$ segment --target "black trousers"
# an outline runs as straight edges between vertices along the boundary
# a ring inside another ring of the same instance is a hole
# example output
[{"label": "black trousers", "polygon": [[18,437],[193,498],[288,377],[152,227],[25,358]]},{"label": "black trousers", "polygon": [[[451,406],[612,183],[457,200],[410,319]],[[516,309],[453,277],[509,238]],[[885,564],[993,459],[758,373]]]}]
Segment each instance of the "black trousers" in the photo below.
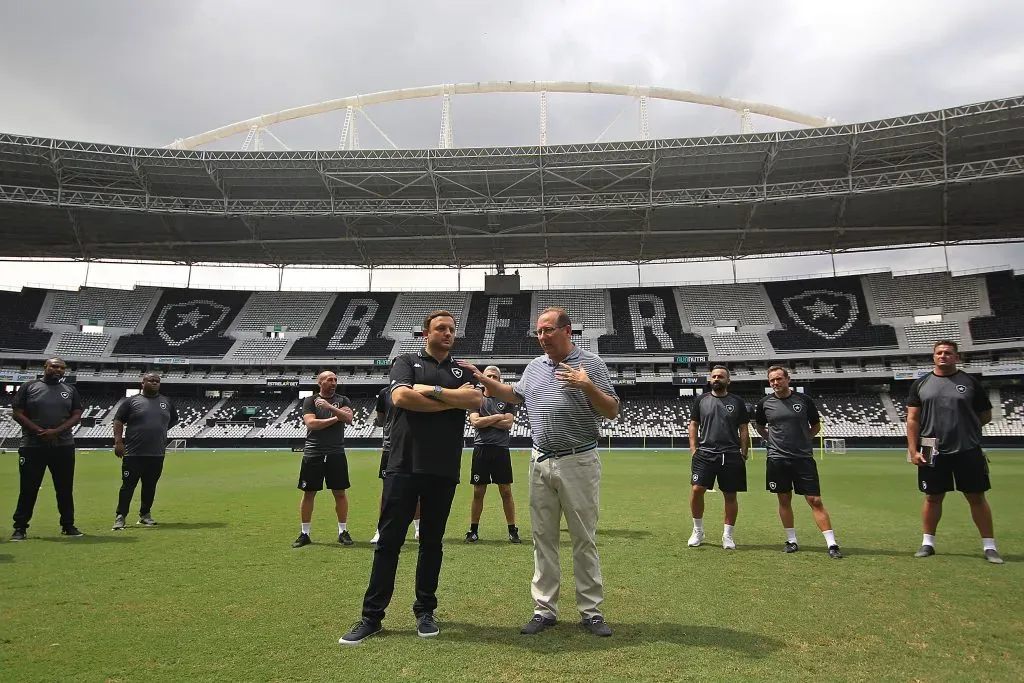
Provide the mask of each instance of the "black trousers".
[{"label": "black trousers", "polygon": [[62,527],[74,526],[75,518],[73,487],[75,464],[75,446],[54,446],[50,447],[23,447],[19,449],[19,467],[20,491],[16,510],[13,516],[14,529],[28,529],[40,488],[47,468],[49,468],[54,489]]},{"label": "black trousers", "polygon": [[435,610],[437,605],[436,593],[442,561],[442,541],[455,493],[456,481],[432,475],[388,473],[383,482],[383,504],[379,525],[380,538],[374,556],[369,584],[364,598],[362,616],[377,622],[382,620],[393,595],[399,556],[419,501],[421,511],[419,548],[416,570],[414,614],[418,616]]},{"label": "black trousers", "polygon": [[125,456],[122,460],[122,480],[116,512],[117,515],[127,515],[137,484],[142,481],[140,516],[148,515],[151,511],[155,496],[156,487],[162,473],[165,457],[142,456]]}]

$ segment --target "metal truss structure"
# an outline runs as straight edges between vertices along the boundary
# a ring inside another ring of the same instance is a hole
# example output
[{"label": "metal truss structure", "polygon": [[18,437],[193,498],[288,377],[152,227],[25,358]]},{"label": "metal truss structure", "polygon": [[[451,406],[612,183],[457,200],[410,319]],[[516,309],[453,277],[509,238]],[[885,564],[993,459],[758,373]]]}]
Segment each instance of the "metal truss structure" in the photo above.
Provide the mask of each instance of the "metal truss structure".
[{"label": "metal truss structure", "polygon": [[753,256],[796,252],[831,252],[894,245],[1024,239],[1024,100],[1024,96],[871,122],[768,133],[579,145],[474,149],[222,152],[122,147],[0,134],[0,257],[155,260],[188,263],[340,264],[368,266],[535,264],[547,265]]}]

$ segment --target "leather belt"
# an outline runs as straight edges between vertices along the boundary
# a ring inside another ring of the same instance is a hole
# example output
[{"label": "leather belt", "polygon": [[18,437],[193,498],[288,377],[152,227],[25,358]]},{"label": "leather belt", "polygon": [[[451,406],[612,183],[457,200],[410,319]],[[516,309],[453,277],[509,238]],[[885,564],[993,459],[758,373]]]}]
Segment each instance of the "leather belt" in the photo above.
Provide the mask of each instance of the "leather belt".
[{"label": "leather belt", "polygon": [[536,461],[539,462],[552,458],[558,458],[579,453],[581,453],[596,449],[597,441],[584,446],[561,450],[551,451],[546,451],[534,446],[534,450],[540,454]]}]

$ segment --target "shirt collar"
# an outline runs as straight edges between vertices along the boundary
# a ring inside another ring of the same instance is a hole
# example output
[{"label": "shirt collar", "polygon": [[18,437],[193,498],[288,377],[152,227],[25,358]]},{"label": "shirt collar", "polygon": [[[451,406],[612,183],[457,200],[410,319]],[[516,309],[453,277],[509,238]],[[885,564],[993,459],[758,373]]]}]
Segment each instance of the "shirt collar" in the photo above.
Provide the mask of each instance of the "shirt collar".
[{"label": "shirt collar", "polygon": [[440,365],[451,363],[454,360],[450,352],[444,361],[439,362],[432,356],[427,352],[425,346],[416,354],[422,359],[431,361]]},{"label": "shirt collar", "polygon": [[[573,348],[566,358],[561,361],[562,363],[566,363],[572,360],[578,360],[581,354],[579,346],[574,344]],[[548,365],[554,367],[556,365],[549,356],[545,354],[543,357],[543,362]]]}]

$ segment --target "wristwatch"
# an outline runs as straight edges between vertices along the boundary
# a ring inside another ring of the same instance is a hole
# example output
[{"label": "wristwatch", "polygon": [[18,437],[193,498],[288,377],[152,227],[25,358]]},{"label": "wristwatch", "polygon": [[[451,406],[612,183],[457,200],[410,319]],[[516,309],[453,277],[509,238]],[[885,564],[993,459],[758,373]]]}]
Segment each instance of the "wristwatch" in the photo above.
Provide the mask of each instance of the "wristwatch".
[{"label": "wristwatch", "polygon": [[443,391],[443,387],[439,385],[435,385],[433,391],[433,397],[439,399],[441,396]]}]

